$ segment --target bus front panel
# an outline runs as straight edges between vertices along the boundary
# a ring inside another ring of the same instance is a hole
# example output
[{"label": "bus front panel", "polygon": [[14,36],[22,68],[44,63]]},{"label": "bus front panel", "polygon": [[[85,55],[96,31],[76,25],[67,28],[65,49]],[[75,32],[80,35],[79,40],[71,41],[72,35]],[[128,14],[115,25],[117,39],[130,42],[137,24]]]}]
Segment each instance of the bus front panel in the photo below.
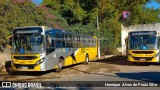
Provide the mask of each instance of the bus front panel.
[{"label": "bus front panel", "polygon": [[158,54],[159,50],[129,50],[128,53],[128,61],[133,62],[159,62],[159,52]]},{"label": "bus front panel", "polygon": [[12,64],[11,62],[11,67],[13,71],[42,71],[43,66],[42,68],[41,66],[44,62],[45,61],[44,58],[40,57],[43,55],[41,54],[23,54],[25,55],[19,54],[12,54],[12,62],[11,60]]}]

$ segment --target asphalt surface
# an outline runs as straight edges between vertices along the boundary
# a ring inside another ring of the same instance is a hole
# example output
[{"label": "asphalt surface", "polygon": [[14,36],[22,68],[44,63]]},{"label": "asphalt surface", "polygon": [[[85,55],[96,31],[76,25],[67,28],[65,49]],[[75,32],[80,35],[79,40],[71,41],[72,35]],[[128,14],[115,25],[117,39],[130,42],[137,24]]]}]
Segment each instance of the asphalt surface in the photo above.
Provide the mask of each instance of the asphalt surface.
[{"label": "asphalt surface", "polygon": [[[92,61],[87,65],[83,64],[83,63],[70,66],[63,68],[63,70],[59,73],[55,72],[55,70],[52,70],[44,72],[36,73],[38,72],[29,72],[31,73],[24,72],[17,75],[10,75],[6,72],[5,71],[1,71],[0,76],[0,81],[21,81],[26,82],[30,81],[37,82],[41,82],[45,81],[51,84],[54,82],[60,83],[64,85],[65,86],[59,87],[52,87],[52,89],[59,90],[71,90],[69,89],[78,90],[113,90],[117,89],[122,90],[133,90],[137,89],[146,90],[159,90],[160,82],[160,64],[149,63],[145,64],[133,64],[129,62],[122,56],[114,56],[112,57],[108,57],[98,60]],[[117,83],[121,85],[124,84],[123,87],[113,85]],[[135,83],[139,86],[133,86],[133,83]],[[126,86],[129,85],[132,84],[131,86]]]}]

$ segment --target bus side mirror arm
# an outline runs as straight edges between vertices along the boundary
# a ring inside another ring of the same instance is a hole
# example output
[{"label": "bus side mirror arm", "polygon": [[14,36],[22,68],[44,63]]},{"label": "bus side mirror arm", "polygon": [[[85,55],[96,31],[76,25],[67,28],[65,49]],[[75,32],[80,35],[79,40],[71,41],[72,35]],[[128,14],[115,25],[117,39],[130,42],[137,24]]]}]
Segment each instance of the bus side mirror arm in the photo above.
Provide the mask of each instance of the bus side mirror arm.
[{"label": "bus side mirror arm", "polygon": [[6,45],[10,50],[12,47],[12,36],[13,35],[7,37],[7,45]]}]

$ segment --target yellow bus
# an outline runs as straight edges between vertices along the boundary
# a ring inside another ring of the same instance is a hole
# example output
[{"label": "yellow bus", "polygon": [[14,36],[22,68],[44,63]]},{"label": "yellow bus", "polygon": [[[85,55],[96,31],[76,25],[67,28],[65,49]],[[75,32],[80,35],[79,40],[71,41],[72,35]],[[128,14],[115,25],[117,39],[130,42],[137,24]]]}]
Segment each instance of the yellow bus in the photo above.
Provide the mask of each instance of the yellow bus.
[{"label": "yellow bus", "polygon": [[12,30],[12,43],[11,64],[11,68],[13,72],[22,71],[45,71],[53,69],[56,69],[56,71],[61,71],[62,67],[71,65],[84,62],[85,63],[87,63],[97,57],[97,40],[96,36],[86,36],[79,33],[75,33],[64,30],[61,30],[44,26],[28,26],[26,27],[18,27]]},{"label": "yellow bus", "polygon": [[126,53],[128,60],[128,61],[133,62],[157,62],[158,64],[159,60],[159,44],[158,31],[132,31],[128,33],[127,46],[127,55]]}]

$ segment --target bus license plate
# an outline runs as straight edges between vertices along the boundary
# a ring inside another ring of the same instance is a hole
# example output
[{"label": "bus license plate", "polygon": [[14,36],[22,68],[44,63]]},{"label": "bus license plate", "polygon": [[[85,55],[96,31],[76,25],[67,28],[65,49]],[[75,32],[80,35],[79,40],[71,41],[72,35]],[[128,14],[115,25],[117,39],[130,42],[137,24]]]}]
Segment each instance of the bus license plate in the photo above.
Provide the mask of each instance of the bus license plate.
[{"label": "bus license plate", "polygon": [[147,60],[143,58],[141,59],[139,60]]},{"label": "bus license plate", "polygon": [[23,66],[20,68],[24,69],[28,69],[28,67],[27,66]]}]

